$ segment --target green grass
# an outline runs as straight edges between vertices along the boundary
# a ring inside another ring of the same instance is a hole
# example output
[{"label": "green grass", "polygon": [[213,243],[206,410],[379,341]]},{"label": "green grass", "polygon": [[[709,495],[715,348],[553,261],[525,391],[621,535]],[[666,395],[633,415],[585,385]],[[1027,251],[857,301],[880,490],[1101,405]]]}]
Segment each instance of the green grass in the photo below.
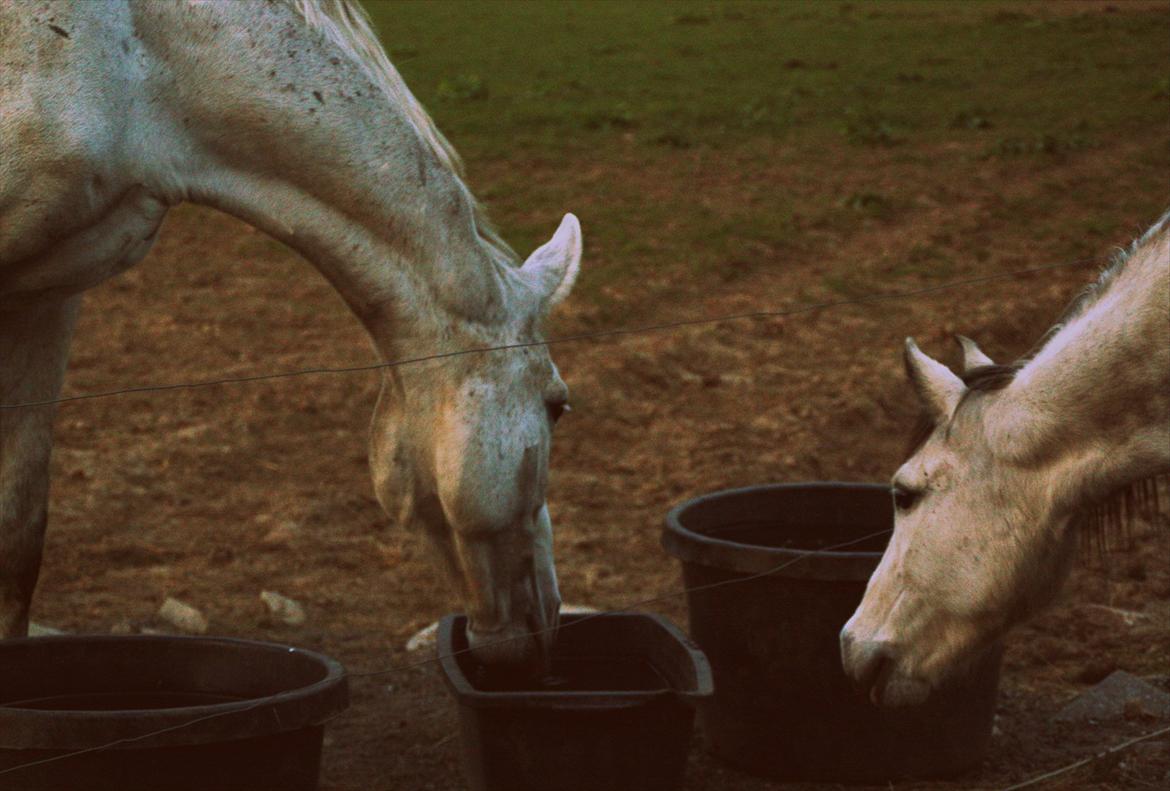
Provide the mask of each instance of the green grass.
[{"label": "green grass", "polygon": [[1165,77],[1170,68],[1170,14],[1055,14],[1041,5],[1005,10],[996,5],[970,2],[862,3],[409,3],[369,0],[365,2],[407,81],[445,129],[465,147],[487,155],[509,154],[515,146],[553,147],[630,130],[649,145],[665,135],[708,145],[733,145],[756,135],[855,138],[859,144],[885,145],[903,138],[909,143],[982,133],[984,123],[994,124],[997,137],[1027,139],[1067,133],[1083,121],[1100,133],[1130,124],[1166,120]]},{"label": "green grass", "polygon": [[[403,77],[469,163],[472,187],[488,204],[508,239],[523,253],[545,239],[564,210],[581,212],[592,254],[578,293],[601,301],[602,289],[670,271],[727,282],[810,248],[810,232],[845,235],[866,224],[913,221],[915,183],[900,183],[896,171],[927,168],[944,185],[949,171],[972,173],[997,162],[1046,176],[1053,168],[1152,130],[1170,131],[1170,12],[1087,12],[1027,3],[927,2],[840,2],[717,3],[705,2],[365,2]],[[787,165],[802,179],[784,188],[752,179],[758,167]],[[711,169],[743,184],[713,196],[707,191]],[[1165,171],[1170,153],[1165,147],[1129,156]],[[939,271],[937,262],[913,261],[898,269]],[[885,184],[865,183],[879,168],[888,169]],[[655,184],[674,184],[666,196],[646,194]]]}]

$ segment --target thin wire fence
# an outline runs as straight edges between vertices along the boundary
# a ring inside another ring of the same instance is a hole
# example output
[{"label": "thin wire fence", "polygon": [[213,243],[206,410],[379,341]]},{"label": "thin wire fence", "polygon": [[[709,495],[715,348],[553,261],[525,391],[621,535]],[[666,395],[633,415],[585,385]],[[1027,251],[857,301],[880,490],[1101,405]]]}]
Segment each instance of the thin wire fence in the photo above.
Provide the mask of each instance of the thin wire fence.
[{"label": "thin wire fence", "polygon": [[[1101,262],[1097,257],[998,273],[909,290],[865,297],[799,305],[791,308],[730,314],[582,333],[539,341],[455,350],[361,366],[310,368],[192,382],[147,385],[87,393],[46,400],[0,405],[0,411],[39,407],[132,394],[154,393],[318,375],[335,375],[379,370],[473,354],[562,344],[576,341],[608,339],[733,321],[797,315],[851,305],[865,305],[913,297],[1046,271],[1078,267]],[[628,603],[619,608],[587,614],[558,628],[566,629],[603,616],[645,607],[719,587],[747,583],[776,574],[810,556],[851,546],[890,533],[887,529],[819,549],[800,552],[798,556],[763,572],[679,590]],[[131,744],[191,727],[207,721],[251,711],[273,703],[278,696],[256,698],[250,703],[138,735],[6,768],[0,771],[0,776]],[[1129,740],[1098,754],[1011,786],[1003,791],[1026,788],[1060,775],[1144,741],[1170,732],[1170,728],[1163,728]],[[458,651],[375,670],[348,673],[349,678],[366,679],[404,672],[469,652],[467,648]],[[530,640],[551,632],[555,626],[489,642],[485,647],[518,640]]]},{"label": "thin wire fence", "polygon": [[626,336],[676,330],[682,328],[744,320],[792,316],[851,305],[866,305],[914,297],[1047,271],[1079,267],[1102,262],[1099,257],[1052,264],[958,280],[917,289],[856,298],[803,304],[791,308],[747,312],[588,332],[536,341],[455,350],[390,361],[355,366],[310,368],[188,382],[143,385],[42,400],[0,405],[0,411],[47,406],[133,394],[166,392],[319,375],[334,375],[381,370],[475,354],[563,344],[588,340],[612,339]]}]

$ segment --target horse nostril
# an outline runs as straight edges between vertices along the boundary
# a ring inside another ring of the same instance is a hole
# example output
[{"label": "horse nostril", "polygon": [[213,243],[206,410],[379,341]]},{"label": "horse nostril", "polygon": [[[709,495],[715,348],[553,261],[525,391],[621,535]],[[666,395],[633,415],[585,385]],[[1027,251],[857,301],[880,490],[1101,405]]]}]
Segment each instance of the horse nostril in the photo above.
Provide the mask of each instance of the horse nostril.
[{"label": "horse nostril", "polygon": [[842,635],[842,646],[845,653],[845,670],[857,692],[873,691],[875,686],[881,683],[895,662],[895,652],[893,646],[884,641],[854,641],[849,635]]}]

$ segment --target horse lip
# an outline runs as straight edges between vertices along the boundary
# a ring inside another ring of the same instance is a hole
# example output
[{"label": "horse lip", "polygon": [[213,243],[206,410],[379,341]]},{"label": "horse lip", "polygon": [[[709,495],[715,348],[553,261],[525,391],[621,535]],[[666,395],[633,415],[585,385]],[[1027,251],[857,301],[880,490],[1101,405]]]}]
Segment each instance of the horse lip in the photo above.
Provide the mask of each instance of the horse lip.
[{"label": "horse lip", "polygon": [[509,630],[509,624],[497,624],[487,628],[481,628],[476,622],[474,616],[468,618],[467,632],[474,634],[478,638],[488,638],[500,636]]},{"label": "horse lip", "polygon": [[922,705],[930,696],[931,686],[921,679],[910,676],[898,676],[893,661],[886,660],[871,690],[870,698],[873,703],[884,708],[904,708]]},{"label": "horse lip", "polygon": [[894,662],[888,655],[881,655],[870,671],[869,676],[869,683],[864,685],[869,688],[869,699],[875,706],[883,706],[887,689],[894,671]]}]

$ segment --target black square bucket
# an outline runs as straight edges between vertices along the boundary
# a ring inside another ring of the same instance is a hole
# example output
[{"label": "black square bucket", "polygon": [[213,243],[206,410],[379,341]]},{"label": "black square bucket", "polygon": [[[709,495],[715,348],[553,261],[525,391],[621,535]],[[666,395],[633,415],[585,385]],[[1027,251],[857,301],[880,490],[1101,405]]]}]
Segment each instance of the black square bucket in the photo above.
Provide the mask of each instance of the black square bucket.
[{"label": "black square bucket", "polygon": [[[853,690],[841,666],[838,634],[863,597],[867,581],[880,560],[893,525],[893,505],[888,485],[821,482],[769,485],[716,492],[683,503],[669,512],[662,541],[666,551],[680,559],[688,594],[690,633],[709,658],[715,679],[715,696],[700,707],[700,719],[710,752],[746,771],[774,779],[877,784],[904,778],[941,778],[953,776],[978,765],[989,744],[998,686],[1001,651],[996,645],[965,675],[936,691],[923,706],[901,709],[878,708]],[[856,543],[836,550],[823,549],[852,541]]]},{"label": "black square bucket", "polygon": [[696,704],[712,694],[711,672],[703,653],[666,619],[647,613],[564,615],[551,656],[552,674],[562,677],[557,685],[512,684],[503,689],[489,679],[467,650],[466,616],[448,616],[439,623],[438,646],[443,677],[457,704],[465,774],[471,791],[670,791],[681,786],[691,740]]}]

